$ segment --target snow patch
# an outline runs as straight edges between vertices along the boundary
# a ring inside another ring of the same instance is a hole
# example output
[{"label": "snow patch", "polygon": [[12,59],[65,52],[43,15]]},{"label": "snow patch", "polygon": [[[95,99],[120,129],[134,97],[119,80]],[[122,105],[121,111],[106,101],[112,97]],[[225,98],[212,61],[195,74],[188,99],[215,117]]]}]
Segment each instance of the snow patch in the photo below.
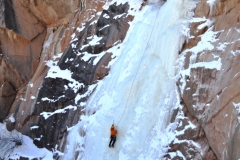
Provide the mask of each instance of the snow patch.
[{"label": "snow patch", "polygon": [[12,123],[16,122],[15,121],[14,114],[13,112],[8,118],[8,120]]},{"label": "snow patch", "polygon": [[91,37],[92,39],[88,44],[92,46],[99,44],[100,44],[99,41],[103,38],[101,37],[96,36],[98,35],[93,35],[95,36]]},{"label": "snow patch", "polygon": [[214,28],[212,27],[210,27],[208,31],[205,34],[201,35],[201,41],[199,41],[197,45],[190,49],[185,50],[183,53],[190,52],[192,52],[196,54],[205,50],[210,50],[214,49],[214,45],[213,47],[212,43],[217,41],[219,39],[216,39],[216,35],[220,33],[218,32],[210,31]]},{"label": "snow patch", "polygon": [[53,112],[43,112],[39,114],[41,115],[46,119],[55,114],[62,113],[66,113],[66,110],[69,109],[70,110],[71,109],[75,110],[78,108],[75,106],[70,105],[66,107],[65,108],[56,110]]},{"label": "snow patch", "polygon": [[208,5],[209,3],[210,9],[210,15],[212,15],[212,9],[215,2],[215,0],[207,0]]},{"label": "snow patch", "polygon": [[[234,106],[238,113],[239,114],[240,114],[240,103],[236,103],[232,102],[233,106]],[[240,117],[238,114],[238,121],[240,124]]]},{"label": "snow patch", "polygon": [[236,56],[240,55],[240,50],[235,50],[237,51],[231,51],[232,55],[235,56]]},{"label": "snow patch", "polygon": [[30,127],[30,130],[37,129],[40,127],[38,126],[34,126]]},{"label": "snow patch", "polygon": [[221,58],[217,59],[219,60],[208,62],[201,62],[195,63],[191,65],[190,66],[188,69],[180,71],[180,73],[183,77],[188,76],[190,76],[190,72],[192,68],[196,68],[203,67],[207,69],[212,69],[221,70],[222,63],[221,62]]},{"label": "snow patch", "polygon": [[31,97],[29,98],[33,100],[37,98],[35,96],[31,96]]},{"label": "snow patch", "polygon": [[235,27],[234,29],[239,33],[240,33],[240,29],[239,29]]},{"label": "snow patch", "polygon": [[105,26],[98,30],[100,31],[110,26],[109,24]]},{"label": "snow patch", "polygon": [[44,97],[40,100],[45,101],[52,102],[53,103],[64,97],[65,97],[65,95],[61,95],[63,96],[59,96],[57,99],[53,100],[55,99],[50,99],[46,97]]},{"label": "snow patch", "polygon": [[126,15],[126,13],[122,13],[124,14],[117,15],[112,18],[114,19],[118,19],[125,15]]},{"label": "snow patch", "polygon": [[107,19],[111,17],[107,14],[105,13],[104,12],[103,17]]},{"label": "snow patch", "polygon": [[65,70],[61,70],[59,66],[56,66],[56,62],[54,62],[51,60],[46,62],[46,65],[50,67],[49,71],[48,72],[46,77],[44,78],[54,78],[52,79],[58,78],[65,79],[71,82],[68,85],[69,87],[73,89],[75,93],[82,87],[85,85],[82,83],[80,83],[72,78],[71,79],[72,73],[72,72],[67,69]]},{"label": "snow patch", "polygon": [[48,38],[45,42],[43,46],[43,52],[47,52],[46,51],[49,47],[52,42],[53,36],[54,34],[52,30],[51,29],[50,34]]},{"label": "snow patch", "polygon": [[201,30],[202,29],[206,27],[208,27],[209,29],[210,25],[211,27],[214,22],[214,20],[207,19],[206,22],[205,22],[197,27],[197,29]]},{"label": "snow patch", "polygon": [[207,21],[206,17],[194,17],[196,18],[192,18],[190,21],[190,23],[194,23]]}]

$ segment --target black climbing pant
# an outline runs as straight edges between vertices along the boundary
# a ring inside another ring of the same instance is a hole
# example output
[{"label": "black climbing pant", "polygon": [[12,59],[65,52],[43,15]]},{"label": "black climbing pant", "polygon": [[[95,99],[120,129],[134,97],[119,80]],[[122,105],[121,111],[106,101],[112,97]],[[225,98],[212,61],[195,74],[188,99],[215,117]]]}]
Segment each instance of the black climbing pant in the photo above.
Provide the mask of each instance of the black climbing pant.
[{"label": "black climbing pant", "polygon": [[114,145],[116,141],[116,136],[111,135],[110,140],[109,147],[114,147]]}]

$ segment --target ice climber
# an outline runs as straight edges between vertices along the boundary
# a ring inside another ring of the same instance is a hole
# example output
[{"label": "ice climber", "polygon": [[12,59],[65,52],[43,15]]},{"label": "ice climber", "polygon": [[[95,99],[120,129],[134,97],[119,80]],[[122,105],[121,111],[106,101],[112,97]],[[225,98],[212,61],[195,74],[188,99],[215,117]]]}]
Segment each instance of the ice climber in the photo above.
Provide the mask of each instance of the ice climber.
[{"label": "ice climber", "polygon": [[113,123],[110,129],[111,137],[110,135],[110,140],[109,147],[114,147],[114,143],[116,142],[116,137],[117,131],[114,127],[114,125]]}]

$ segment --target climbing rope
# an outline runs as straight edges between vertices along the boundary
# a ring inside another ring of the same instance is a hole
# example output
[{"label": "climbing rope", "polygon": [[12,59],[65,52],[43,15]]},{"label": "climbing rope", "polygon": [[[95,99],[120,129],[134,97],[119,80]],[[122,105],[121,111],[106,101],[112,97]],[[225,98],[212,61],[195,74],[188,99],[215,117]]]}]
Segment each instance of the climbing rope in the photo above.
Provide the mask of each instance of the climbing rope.
[{"label": "climbing rope", "polygon": [[159,16],[160,8],[159,10],[156,17],[153,27],[151,31],[151,33],[147,42],[147,45],[145,49],[143,54],[142,55],[139,65],[137,70],[136,75],[135,75],[133,80],[131,86],[128,96],[127,101],[125,105],[124,109],[120,118],[116,126],[117,127],[121,120],[125,111],[127,105],[129,100],[132,89],[134,83],[136,78],[139,71],[140,66],[141,64],[146,51],[149,46],[149,42],[152,34],[153,32],[154,27],[155,29],[155,25],[157,20],[158,14]]}]

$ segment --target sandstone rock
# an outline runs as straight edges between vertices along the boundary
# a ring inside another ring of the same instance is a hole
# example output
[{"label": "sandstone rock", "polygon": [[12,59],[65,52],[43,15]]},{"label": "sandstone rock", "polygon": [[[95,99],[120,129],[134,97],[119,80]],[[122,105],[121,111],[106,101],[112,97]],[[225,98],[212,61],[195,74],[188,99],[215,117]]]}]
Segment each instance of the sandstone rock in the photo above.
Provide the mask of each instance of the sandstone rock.
[{"label": "sandstone rock", "polygon": [[179,108],[180,109],[176,110],[174,116],[172,120],[176,119],[170,123],[174,123],[178,124],[176,128],[174,130],[175,135],[176,133],[176,138],[173,140],[169,146],[170,148],[165,156],[165,160],[172,159],[185,159],[189,160],[194,159],[205,160],[209,160],[209,159],[213,160],[217,159],[215,155],[209,146],[208,141],[202,128],[194,117],[192,117],[187,108],[183,106],[183,109]]},{"label": "sandstone rock", "polygon": [[[215,39],[210,43],[213,45],[213,49],[209,50],[206,49],[198,53],[195,59],[194,63],[201,62],[210,62],[218,59],[221,63],[221,70],[214,69],[210,69],[203,67],[191,68],[190,75],[183,78],[186,83],[182,96],[185,105],[191,116],[197,120],[202,128],[208,141],[210,147],[218,159],[240,159],[239,150],[237,146],[239,134],[238,129],[239,124],[238,119],[239,114],[237,105],[240,101],[240,93],[236,86],[239,86],[239,71],[240,73],[239,60],[240,56],[239,51],[239,36],[240,38],[238,18],[240,14],[240,0],[232,0],[216,1],[211,6],[206,0],[202,0],[197,6],[195,10],[195,17],[206,17],[213,21],[214,18],[214,26],[213,30],[215,33]],[[196,38],[190,40],[182,49],[192,48],[199,42],[203,41],[203,39],[199,39],[196,43],[195,39],[198,38],[208,32],[209,25],[205,30],[198,31],[197,26],[205,22],[193,24],[190,33],[190,34]],[[186,62],[184,65],[185,69],[189,68],[192,51],[185,54]],[[182,86],[183,84],[179,80],[178,85]],[[213,154],[210,151],[209,154]]]},{"label": "sandstone rock", "polygon": [[[34,73],[38,65],[42,48],[42,44],[44,40],[46,32],[45,31],[45,26],[30,12],[25,7],[20,4],[20,1],[4,0],[0,2],[0,42],[1,46],[0,53],[0,75],[1,73],[0,82],[1,86],[6,80],[11,84],[14,90],[18,91],[24,84],[28,82]],[[13,101],[7,103],[5,107],[10,108]],[[4,104],[3,100],[0,100],[0,104]]]},{"label": "sandstone rock", "polygon": [[1,12],[3,13],[0,18],[1,20],[0,27],[3,28],[9,29],[18,34],[29,41],[36,37],[40,34],[44,32],[45,28],[43,24],[28,10],[23,6],[21,5],[21,1],[4,0],[1,4]]},{"label": "sandstone rock", "polygon": [[[44,39],[45,33],[40,34],[40,35],[31,41],[29,41],[13,32],[8,30],[3,29],[0,32],[2,32],[0,35],[0,39],[2,43],[1,47],[1,51],[2,55],[0,59],[0,75],[1,73],[0,81],[0,85],[1,85],[6,81],[7,81],[12,85],[15,90],[19,90],[20,87],[30,80],[31,77],[34,73],[38,65],[41,51],[42,49],[41,45]],[[4,106],[8,108],[11,106],[6,106]],[[0,99],[0,103],[4,103],[1,101]],[[8,105],[11,105],[11,103],[8,103]]]},{"label": "sandstone rock", "polygon": [[86,6],[86,0],[72,0],[68,1],[62,0],[44,0],[46,1],[38,0],[21,0],[21,4],[27,8],[41,21],[47,25],[56,26],[56,27],[60,25],[67,24],[69,23],[68,18],[69,14],[73,13],[76,10],[80,8],[81,9],[85,8]]},{"label": "sandstone rock", "polygon": [[40,34],[39,36],[31,41],[29,41],[19,36],[13,32],[8,30],[2,30],[2,35],[1,33],[0,38],[2,43],[2,47],[1,47],[5,63],[10,66],[7,70],[15,70],[9,72],[15,72],[19,78],[18,77],[16,81],[16,77],[12,77],[11,75],[6,74],[6,76],[9,76],[9,81],[13,84],[15,88],[19,88],[22,84],[27,82],[31,77],[35,71],[37,66],[39,62],[40,54],[42,49],[41,45],[45,37],[45,33]]},{"label": "sandstone rock", "polygon": [[[52,27],[50,26],[47,30],[45,41],[49,42],[43,46],[39,45],[42,50],[41,56],[39,59],[39,64],[36,69],[29,82],[20,88],[19,87],[18,92],[12,106],[9,114],[14,113],[16,120],[16,124],[15,128],[22,132],[24,134],[28,134],[31,126],[35,125],[35,123],[29,123],[29,120],[34,120],[35,118],[37,123],[39,117],[34,115],[30,116],[33,113],[35,104],[37,99],[37,95],[45,77],[49,67],[46,66],[46,61],[50,60],[55,56],[59,56],[59,53],[63,52],[67,47],[71,38],[72,32],[77,30],[72,27],[68,28],[64,25],[56,27]],[[75,26],[79,25],[80,21],[75,21],[74,19],[82,20],[84,23],[84,17],[87,19],[84,15],[89,12],[83,12],[83,14],[81,10],[79,12],[84,16],[79,19],[78,12],[74,13],[69,17],[72,23],[71,25]],[[26,2],[28,1],[23,1]]]}]

